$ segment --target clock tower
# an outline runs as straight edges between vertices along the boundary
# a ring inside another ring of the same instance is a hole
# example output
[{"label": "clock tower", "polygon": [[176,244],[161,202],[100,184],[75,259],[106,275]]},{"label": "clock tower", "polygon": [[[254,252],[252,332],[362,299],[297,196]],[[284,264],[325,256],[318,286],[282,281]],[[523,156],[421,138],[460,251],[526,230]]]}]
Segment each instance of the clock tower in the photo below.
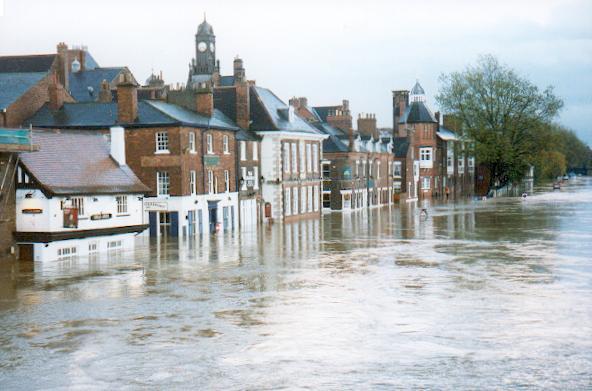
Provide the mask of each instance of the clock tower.
[{"label": "clock tower", "polygon": [[195,38],[195,57],[190,64],[189,75],[189,83],[194,82],[198,79],[203,79],[205,75],[212,75],[217,71],[216,54],[215,56],[216,46],[215,37],[212,26],[207,22],[204,14],[204,21],[199,26]]}]

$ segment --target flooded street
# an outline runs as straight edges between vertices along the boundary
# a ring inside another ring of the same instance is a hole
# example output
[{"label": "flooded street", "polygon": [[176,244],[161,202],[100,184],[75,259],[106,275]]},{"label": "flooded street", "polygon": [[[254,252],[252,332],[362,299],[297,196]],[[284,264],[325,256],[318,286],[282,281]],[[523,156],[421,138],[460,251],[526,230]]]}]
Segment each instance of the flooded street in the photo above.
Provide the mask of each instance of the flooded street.
[{"label": "flooded street", "polygon": [[113,253],[95,259],[83,258],[32,265],[7,263],[0,265],[0,389],[282,389],[391,389],[395,388],[470,389],[590,389],[592,385],[592,179],[580,178],[558,192],[540,193],[526,199],[504,199],[428,206],[429,216],[425,221],[413,205],[341,214],[326,214],[319,220],[263,227],[259,232],[232,234],[192,241],[139,242],[135,253]]}]

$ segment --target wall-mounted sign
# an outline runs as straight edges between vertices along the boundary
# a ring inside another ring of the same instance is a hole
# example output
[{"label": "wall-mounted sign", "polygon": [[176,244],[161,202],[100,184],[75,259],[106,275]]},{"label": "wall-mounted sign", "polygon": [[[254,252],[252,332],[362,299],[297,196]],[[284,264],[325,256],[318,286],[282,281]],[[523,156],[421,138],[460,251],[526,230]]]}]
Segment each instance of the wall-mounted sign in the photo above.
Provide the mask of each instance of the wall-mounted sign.
[{"label": "wall-mounted sign", "polygon": [[93,220],[106,220],[112,218],[112,214],[110,213],[98,213],[100,214],[95,214],[90,216],[90,219]]},{"label": "wall-mounted sign", "polygon": [[204,165],[207,166],[216,166],[219,164],[219,160],[220,160],[219,156],[211,155],[208,155],[204,156]]},{"label": "wall-mounted sign", "polygon": [[78,209],[76,208],[64,207],[63,212],[63,227],[66,228],[78,228]]},{"label": "wall-mounted sign", "polygon": [[147,201],[145,200],[143,206],[144,204],[144,210],[147,211],[167,211],[168,209],[168,203],[165,201]]},{"label": "wall-mounted sign", "polygon": [[22,213],[25,214],[39,214],[43,213],[43,211],[42,209],[34,208],[29,208],[27,209],[22,209]]}]

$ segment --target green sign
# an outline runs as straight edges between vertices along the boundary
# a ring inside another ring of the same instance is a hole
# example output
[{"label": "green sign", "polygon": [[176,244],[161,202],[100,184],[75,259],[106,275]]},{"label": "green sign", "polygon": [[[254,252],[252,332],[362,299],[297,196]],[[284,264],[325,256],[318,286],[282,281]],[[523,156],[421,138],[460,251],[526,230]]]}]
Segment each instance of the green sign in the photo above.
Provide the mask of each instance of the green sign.
[{"label": "green sign", "polygon": [[208,155],[204,156],[204,165],[207,166],[216,166],[219,164],[219,160],[220,160],[219,156],[211,155]]}]

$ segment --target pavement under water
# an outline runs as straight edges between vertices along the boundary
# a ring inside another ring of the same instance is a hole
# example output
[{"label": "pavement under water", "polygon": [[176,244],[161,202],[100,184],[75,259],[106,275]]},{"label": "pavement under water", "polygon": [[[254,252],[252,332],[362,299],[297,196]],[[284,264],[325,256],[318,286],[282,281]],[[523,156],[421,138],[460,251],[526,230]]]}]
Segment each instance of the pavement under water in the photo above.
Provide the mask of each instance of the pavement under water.
[{"label": "pavement under water", "polygon": [[[258,231],[226,234],[195,240],[140,240],[135,251],[37,264],[3,262],[0,266],[0,389],[301,389],[514,389],[519,388],[591,389],[592,379],[592,179],[578,178],[556,192],[540,192],[530,197],[416,206],[412,204],[354,212],[325,214],[321,219],[261,227]],[[428,219],[419,216],[422,206],[428,209]]]}]

